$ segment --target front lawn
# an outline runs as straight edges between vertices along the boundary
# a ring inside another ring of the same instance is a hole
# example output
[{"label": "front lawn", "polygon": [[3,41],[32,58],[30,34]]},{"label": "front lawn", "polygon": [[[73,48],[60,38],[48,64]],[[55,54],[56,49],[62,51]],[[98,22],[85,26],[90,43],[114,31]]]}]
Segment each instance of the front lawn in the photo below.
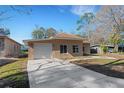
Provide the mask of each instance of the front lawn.
[{"label": "front lawn", "polygon": [[27,58],[21,58],[17,61],[11,62],[3,65],[1,66],[0,67],[0,87],[14,87],[18,88],[23,87],[21,88],[25,87],[29,87],[28,77],[26,69],[27,67]]},{"label": "front lawn", "polygon": [[74,61],[70,62],[86,68],[100,73],[108,76],[122,78],[124,79],[124,59],[89,59],[85,60]]},{"label": "front lawn", "polygon": [[97,58],[95,59],[88,59],[84,60],[74,61],[74,63],[81,64],[97,64],[101,65],[109,63],[116,60],[112,59],[101,59]]}]

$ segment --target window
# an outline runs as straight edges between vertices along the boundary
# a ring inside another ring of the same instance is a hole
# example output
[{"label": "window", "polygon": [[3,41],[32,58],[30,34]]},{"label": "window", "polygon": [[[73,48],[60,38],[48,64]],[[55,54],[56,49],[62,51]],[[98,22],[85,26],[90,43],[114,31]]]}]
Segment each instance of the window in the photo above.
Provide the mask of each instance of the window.
[{"label": "window", "polygon": [[0,40],[0,47],[2,47],[2,42]]},{"label": "window", "polygon": [[60,45],[60,53],[67,53],[67,45]]},{"label": "window", "polygon": [[2,40],[0,40],[0,50],[3,50],[4,48],[4,41]]},{"label": "window", "polygon": [[73,45],[73,53],[78,53],[79,51],[78,45]]},{"label": "window", "polygon": [[83,50],[84,53],[85,48],[83,47],[82,51]]}]

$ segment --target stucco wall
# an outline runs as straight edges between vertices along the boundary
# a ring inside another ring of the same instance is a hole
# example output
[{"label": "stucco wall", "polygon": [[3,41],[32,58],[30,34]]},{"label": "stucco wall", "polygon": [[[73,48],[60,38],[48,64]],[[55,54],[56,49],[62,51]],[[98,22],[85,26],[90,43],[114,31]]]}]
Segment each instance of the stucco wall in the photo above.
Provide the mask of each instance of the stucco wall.
[{"label": "stucco wall", "polygon": [[18,57],[20,53],[21,47],[20,45],[13,41],[7,38],[4,38],[4,55],[2,56],[11,57]]},{"label": "stucco wall", "polygon": [[[55,58],[72,58],[76,56],[83,56],[83,52],[82,48],[83,44],[82,41],[78,41],[74,40],[75,41],[69,40],[55,40],[53,43],[53,52],[52,56]],[[60,45],[67,45],[67,53],[60,53]],[[79,47],[79,52],[77,53],[73,53],[73,45],[78,45]]]},{"label": "stucco wall", "polygon": [[84,43],[83,45],[84,49],[84,53],[82,54],[86,55],[89,55],[90,53],[90,44],[88,43]]},{"label": "stucco wall", "polygon": [[0,38],[0,57],[1,57],[5,55],[4,46],[4,38]]},{"label": "stucco wall", "polygon": [[[84,52],[83,54],[83,41],[81,40],[49,40],[47,41],[41,41],[29,42],[28,45],[29,46],[28,50],[29,54],[28,52],[28,57],[30,60],[34,59],[34,51],[33,44],[36,43],[52,43],[52,58],[72,58],[76,56],[83,56]],[[69,52],[65,53],[60,53],[60,45],[67,45],[67,49],[69,49],[67,51]],[[73,47],[72,46],[74,45],[78,45],[79,47],[79,53],[73,53]],[[86,48],[85,53],[90,54],[90,45],[88,44],[85,45]]]},{"label": "stucco wall", "polygon": [[28,47],[29,45],[28,50],[28,59],[32,60],[33,58],[34,60],[34,53],[33,44],[29,43]]}]

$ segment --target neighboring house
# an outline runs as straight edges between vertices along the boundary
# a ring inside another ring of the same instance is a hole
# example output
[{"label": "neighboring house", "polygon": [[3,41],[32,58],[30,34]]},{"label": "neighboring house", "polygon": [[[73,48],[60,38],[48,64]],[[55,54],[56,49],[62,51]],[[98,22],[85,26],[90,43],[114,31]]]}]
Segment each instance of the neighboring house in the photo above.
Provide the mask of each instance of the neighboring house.
[{"label": "neighboring house", "polygon": [[21,46],[22,45],[12,39],[6,36],[2,36],[1,34],[0,39],[0,57],[18,57],[20,53]]},{"label": "neighboring house", "polygon": [[124,43],[121,44],[120,42],[118,49],[119,52],[124,52]]},{"label": "neighboring house", "polygon": [[[91,53],[95,53],[102,54],[103,52],[103,51],[100,46],[99,44],[97,45],[92,45],[91,48]],[[111,45],[104,45],[108,48],[108,52],[112,52],[114,47]]]},{"label": "neighboring house", "polygon": [[28,46],[22,45],[21,48],[22,51],[28,51]]},{"label": "neighboring house", "polygon": [[[91,53],[95,53],[102,54],[103,52],[99,44],[95,45],[92,45],[91,48]],[[112,53],[114,49],[114,46],[112,45],[104,45],[107,47],[108,51],[108,52]],[[119,44],[118,47],[118,52],[124,52],[124,45],[123,44]]]},{"label": "neighboring house", "polygon": [[89,55],[90,53],[90,43],[84,39],[75,35],[69,34],[62,33],[58,34],[53,37],[46,39],[36,39],[28,40],[24,40],[24,43],[29,46],[28,53],[29,51],[29,59],[33,59],[48,58],[72,58],[76,56],[82,56],[86,54]]}]

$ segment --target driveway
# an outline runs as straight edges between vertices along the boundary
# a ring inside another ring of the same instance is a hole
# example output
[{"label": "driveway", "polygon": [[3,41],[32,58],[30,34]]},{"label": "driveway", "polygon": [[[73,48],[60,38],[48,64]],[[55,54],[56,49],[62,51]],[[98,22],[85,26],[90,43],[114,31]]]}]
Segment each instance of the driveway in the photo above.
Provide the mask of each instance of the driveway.
[{"label": "driveway", "polygon": [[100,88],[109,87],[107,88],[114,87],[120,88],[124,87],[124,79],[120,79],[106,76],[102,74],[92,71],[82,67],[76,65],[68,62],[57,59],[40,59],[38,60],[29,60],[28,63],[28,67],[27,67],[29,79],[30,85],[30,87],[35,88],[93,88]]}]

